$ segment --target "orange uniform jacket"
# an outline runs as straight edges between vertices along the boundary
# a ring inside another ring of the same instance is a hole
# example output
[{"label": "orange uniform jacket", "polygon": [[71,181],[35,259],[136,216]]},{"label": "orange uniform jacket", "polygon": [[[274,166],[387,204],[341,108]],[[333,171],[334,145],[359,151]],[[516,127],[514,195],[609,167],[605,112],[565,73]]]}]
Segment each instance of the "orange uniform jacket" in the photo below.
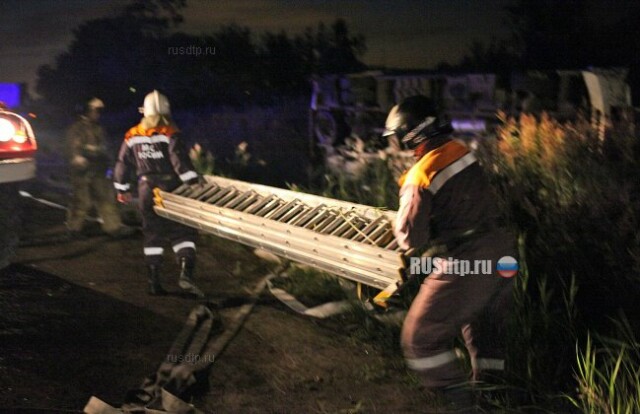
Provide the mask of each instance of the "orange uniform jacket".
[{"label": "orange uniform jacket", "polygon": [[422,247],[428,242],[435,239],[446,245],[464,235],[480,229],[491,229],[497,222],[497,210],[489,183],[475,157],[463,143],[446,138],[430,144],[431,148],[400,180],[400,204],[397,215],[394,232],[400,246],[405,249]]}]

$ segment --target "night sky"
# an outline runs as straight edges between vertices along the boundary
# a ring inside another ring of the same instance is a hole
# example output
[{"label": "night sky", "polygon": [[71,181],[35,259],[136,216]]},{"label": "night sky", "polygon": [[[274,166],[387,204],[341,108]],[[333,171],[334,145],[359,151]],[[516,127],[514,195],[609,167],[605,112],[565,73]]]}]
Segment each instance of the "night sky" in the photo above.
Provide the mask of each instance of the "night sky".
[{"label": "night sky", "polygon": [[[500,36],[506,33],[503,8],[509,0],[366,0],[235,0],[231,1],[187,0],[187,8],[183,12],[185,19],[179,30],[195,34],[211,32],[221,24],[235,23],[249,27],[255,32],[286,30],[290,34],[297,33],[322,21],[329,24],[337,18],[344,18],[353,32],[365,35],[368,50],[363,59],[367,64],[401,68],[430,68],[443,61],[454,63],[463,56],[474,40],[488,41],[494,36]],[[116,13],[128,0],[1,0],[0,5],[0,82],[35,81],[37,69],[40,65],[53,62],[56,55],[63,52],[72,39],[72,29],[84,21]]]}]

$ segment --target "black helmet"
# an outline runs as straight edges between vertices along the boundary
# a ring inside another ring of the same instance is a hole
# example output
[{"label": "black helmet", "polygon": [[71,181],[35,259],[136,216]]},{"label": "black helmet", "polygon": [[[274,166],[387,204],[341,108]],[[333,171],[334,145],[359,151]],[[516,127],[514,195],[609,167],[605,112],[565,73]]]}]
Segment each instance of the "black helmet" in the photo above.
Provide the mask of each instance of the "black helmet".
[{"label": "black helmet", "polygon": [[404,99],[397,105],[392,108],[386,120],[383,136],[395,135],[412,150],[425,140],[438,136],[451,133],[453,130],[449,121],[440,117],[433,102],[425,96],[421,95],[415,95]]}]

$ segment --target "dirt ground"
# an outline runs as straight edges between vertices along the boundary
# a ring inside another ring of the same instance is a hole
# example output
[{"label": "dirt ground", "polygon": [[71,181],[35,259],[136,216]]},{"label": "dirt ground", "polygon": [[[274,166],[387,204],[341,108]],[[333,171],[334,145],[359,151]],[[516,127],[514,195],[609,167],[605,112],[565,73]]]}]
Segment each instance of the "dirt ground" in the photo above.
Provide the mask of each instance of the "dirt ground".
[{"label": "dirt ground", "polygon": [[[197,301],[178,295],[177,278],[178,270],[172,258],[165,252],[166,265],[163,269],[164,286],[174,293],[166,297],[146,296],[146,281],[140,234],[126,240],[112,240],[99,234],[77,241],[62,240],[64,212],[24,199],[25,242],[14,259],[15,264],[0,275],[0,408],[36,408],[72,412],[81,411],[92,395],[119,407],[127,390],[137,387],[145,377],[156,370]],[[375,344],[355,339],[337,316],[325,322],[296,315],[265,292],[238,334],[221,355],[217,355],[209,379],[210,383],[207,392],[192,401],[196,407],[208,413],[407,413],[430,412],[427,398],[407,373],[401,358]],[[232,317],[269,268],[241,245],[202,235],[199,243],[197,276],[201,286],[220,307],[223,324]]]}]

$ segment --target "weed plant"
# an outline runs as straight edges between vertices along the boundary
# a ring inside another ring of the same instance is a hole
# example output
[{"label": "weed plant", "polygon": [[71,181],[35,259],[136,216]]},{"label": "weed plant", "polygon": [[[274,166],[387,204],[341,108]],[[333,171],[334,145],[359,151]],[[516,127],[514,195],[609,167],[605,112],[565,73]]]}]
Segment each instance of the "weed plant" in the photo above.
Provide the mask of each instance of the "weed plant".
[{"label": "weed plant", "polygon": [[[637,370],[632,369],[634,359],[628,351],[636,346],[611,323],[611,318],[626,314],[635,314],[639,278],[638,229],[640,224],[638,138],[628,125],[610,129],[604,142],[598,140],[596,132],[584,119],[562,125],[543,114],[540,118],[524,114],[518,119],[503,117],[496,140],[488,140],[479,148],[479,155],[491,178],[509,222],[520,234],[520,270],[516,283],[509,342],[511,384],[525,391],[529,399],[535,402],[563,392],[572,395],[575,371],[581,398],[573,400],[574,405],[600,413],[624,412],[630,404],[620,406],[619,401],[634,401],[633,383]],[[600,342],[597,359],[589,332],[597,332],[598,338],[610,338]],[[639,320],[629,322],[629,331],[637,333]],[[613,378],[624,366],[628,376]],[[575,342],[587,347],[578,347],[576,356]]]},{"label": "weed plant", "polygon": [[396,210],[398,205],[398,194],[399,188],[385,159],[376,159],[369,163],[363,174],[357,177],[352,177],[322,168],[318,169],[312,173],[311,182],[315,183],[309,188],[293,185],[292,189],[308,192],[327,197],[385,209]]},{"label": "weed plant", "polygon": [[640,412],[640,346],[631,327],[625,318],[620,318],[615,322],[618,332],[617,339],[599,336],[593,337],[588,334],[584,347],[576,346],[576,365],[577,397],[567,396],[571,403],[585,413],[594,414],[630,414]]}]

